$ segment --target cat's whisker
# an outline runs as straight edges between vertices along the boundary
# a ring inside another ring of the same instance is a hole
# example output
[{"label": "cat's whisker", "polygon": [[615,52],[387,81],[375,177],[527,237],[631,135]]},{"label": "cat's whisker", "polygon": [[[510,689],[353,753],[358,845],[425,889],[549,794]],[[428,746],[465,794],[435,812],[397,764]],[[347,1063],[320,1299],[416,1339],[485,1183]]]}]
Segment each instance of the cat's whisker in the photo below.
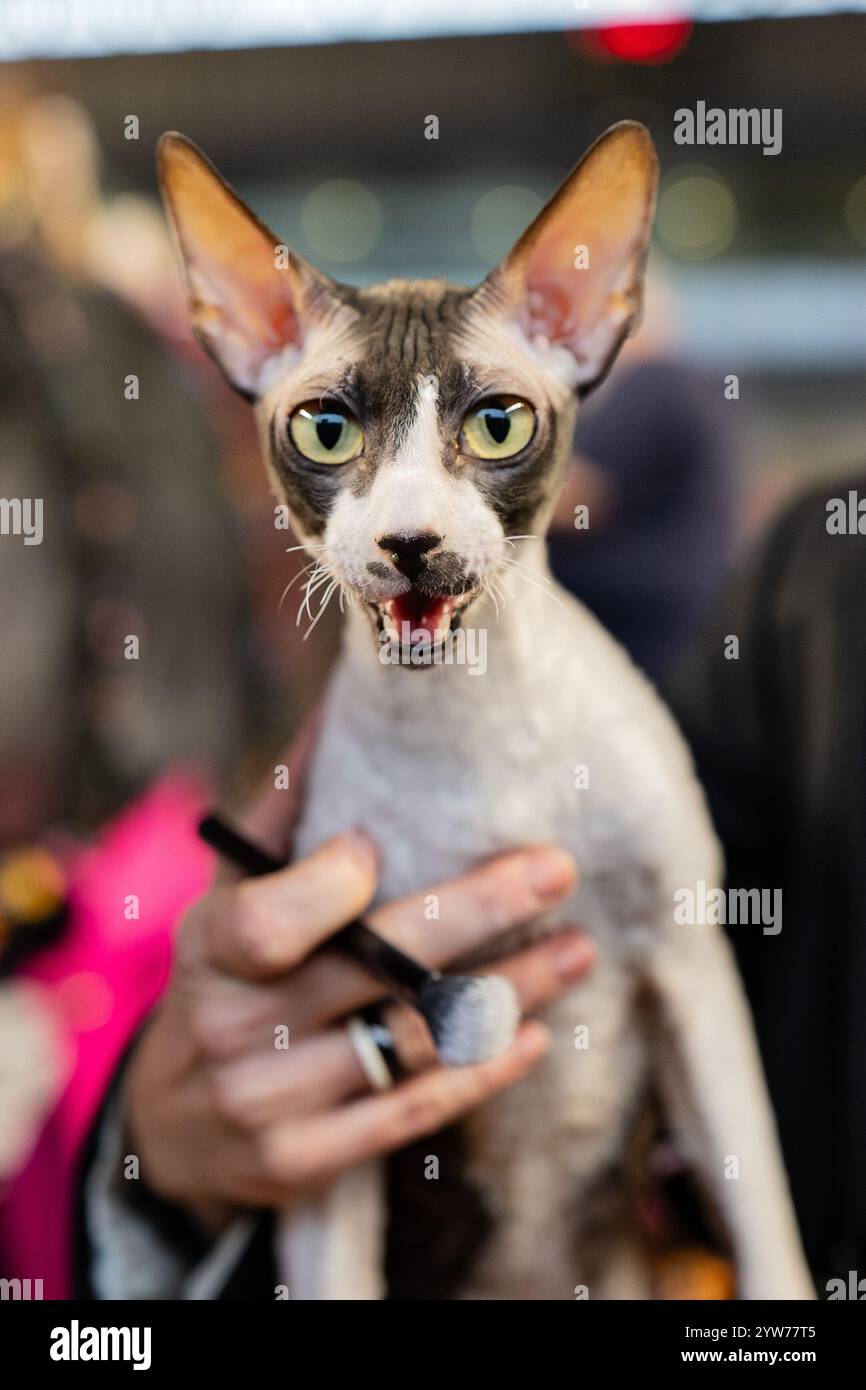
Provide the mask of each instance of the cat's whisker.
[{"label": "cat's whisker", "polygon": [[335,578],[331,582],[320,601],[318,610],[312,622],[304,635],[303,641],[306,641],[325,611],[334,593],[340,585],[340,581]]},{"label": "cat's whisker", "polygon": [[501,563],[510,568],[516,568],[530,573],[547,585],[551,585],[552,581],[550,577],[544,574],[532,566],[511,557],[503,557]]},{"label": "cat's whisker", "polygon": [[507,608],[507,600],[502,588],[502,577],[498,574],[492,573],[487,576],[487,591],[493,602],[493,606],[496,610],[496,621],[502,620],[502,610]]},{"label": "cat's whisker", "polygon": [[305,543],[286,548],[285,553],[290,554],[299,551],[305,551],[309,553],[311,551],[322,551],[326,548],[324,544],[311,544]]},{"label": "cat's whisker", "polygon": [[[559,599],[550,586],[550,581],[529,567],[516,571],[515,577],[527,583],[541,594],[551,600],[557,606],[565,612],[565,606]],[[502,565],[509,568],[513,565],[512,561],[502,560]]]},{"label": "cat's whisker", "polygon": [[304,595],[300,604],[296,620],[296,626],[299,626],[305,609],[310,619],[314,616],[310,606],[311,599],[317,590],[330,580],[330,573],[319,560],[313,573],[308,580],[305,586]]},{"label": "cat's whisker", "polygon": [[305,584],[305,591],[312,586],[317,583],[320,578],[326,573],[321,561],[317,560],[314,567]]},{"label": "cat's whisker", "polygon": [[[564,606],[548,580],[530,571],[514,571],[513,576],[514,580],[523,581],[535,590],[544,595],[563,610]],[[517,598],[516,593],[511,596]]]},{"label": "cat's whisker", "polygon": [[316,592],[320,588],[329,581],[331,577],[330,573],[327,569],[323,569],[311,577],[306,586],[304,604],[309,610],[309,601]]},{"label": "cat's whisker", "polygon": [[495,585],[495,581],[492,575],[487,577],[485,584],[485,588],[493,603],[498,622],[500,618],[500,608]]},{"label": "cat's whisker", "polygon": [[517,572],[526,573],[545,583],[550,584],[551,580],[549,576],[535,566],[516,559],[512,557],[504,556],[499,559],[497,568],[509,569]]},{"label": "cat's whisker", "polygon": [[301,569],[289,582],[284,589],[280,598],[277,612],[282,611],[283,604],[288,594],[295,584],[309,572],[317,562],[311,561],[308,565]]},{"label": "cat's whisker", "polygon": [[500,573],[497,577],[497,584],[512,600],[517,601],[517,596],[511,588],[507,585],[503,576]]}]

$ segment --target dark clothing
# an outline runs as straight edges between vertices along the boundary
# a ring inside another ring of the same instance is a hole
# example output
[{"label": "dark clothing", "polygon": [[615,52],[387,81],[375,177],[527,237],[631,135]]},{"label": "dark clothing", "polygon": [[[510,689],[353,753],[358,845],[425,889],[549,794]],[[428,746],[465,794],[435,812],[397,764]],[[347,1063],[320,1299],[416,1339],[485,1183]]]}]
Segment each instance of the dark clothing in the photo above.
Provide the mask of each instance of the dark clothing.
[{"label": "dark clothing", "polygon": [[[823,485],[799,501],[772,531],[745,572],[725,597],[700,641],[681,663],[667,693],[693,749],[727,858],[730,887],[782,889],[782,929],[780,935],[763,935],[759,927],[736,926],[730,932],[750,998],[806,1248],[818,1280],[864,1266],[866,1256],[866,760],[866,536],[827,534],[827,499],[847,496],[851,482]],[[725,641],[731,634],[739,637],[739,660],[725,659]]]},{"label": "dark clothing", "polygon": [[548,538],[551,565],[556,578],[592,611],[650,676],[657,679],[669,666],[695,628],[719,586],[731,557],[732,517],[731,402],[724,402],[720,385],[673,361],[646,361],[621,369],[579,412],[574,447],[600,469],[611,490],[613,511],[600,527],[590,518],[589,530],[554,533]]}]

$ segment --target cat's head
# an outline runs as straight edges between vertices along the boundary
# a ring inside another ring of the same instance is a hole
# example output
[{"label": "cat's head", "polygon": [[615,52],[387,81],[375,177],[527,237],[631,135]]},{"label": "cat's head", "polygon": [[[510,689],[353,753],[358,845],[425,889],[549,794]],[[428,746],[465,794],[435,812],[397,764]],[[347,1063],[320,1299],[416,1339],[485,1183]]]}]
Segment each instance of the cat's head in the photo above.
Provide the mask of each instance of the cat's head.
[{"label": "cat's head", "polygon": [[254,403],[269,471],[300,538],[318,562],[323,585],[335,580],[370,613],[372,631],[426,633],[433,644],[457,624],[522,538],[546,528],[568,460],[577,399],[603,378],[640,314],[642,281],[657,186],[657,160],[649,133],[635,122],[614,126],[590,149],[496,270],[475,290],[435,281],[394,281],[362,290],[335,282],[286,247],[250,212],[193,144],[175,133],[162,136],[158,172],[183,263],[194,331],[233,387]]}]

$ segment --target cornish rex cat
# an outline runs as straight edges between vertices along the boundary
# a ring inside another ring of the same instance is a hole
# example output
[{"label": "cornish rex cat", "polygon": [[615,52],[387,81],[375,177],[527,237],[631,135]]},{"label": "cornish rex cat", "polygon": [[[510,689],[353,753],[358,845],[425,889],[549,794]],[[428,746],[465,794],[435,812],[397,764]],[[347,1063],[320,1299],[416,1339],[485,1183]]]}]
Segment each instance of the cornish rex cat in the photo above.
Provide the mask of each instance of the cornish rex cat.
[{"label": "cornish rex cat", "polygon": [[[347,602],[346,640],[330,691],[297,845],[301,854],[340,829],[364,825],[382,850],[381,897],[388,900],[460,873],[484,856],[531,842],[555,841],[573,851],[583,878],[574,899],[526,936],[567,920],[587,924],[600,954],[592,976],[546,1013],[555,1044],[532,1076],[476,1113],[466,1125],[469,1177],[485,1198],[494,1222],[458,1297],[570,1299],[581,1282],[593,1297],[648,1296],[650,1285],[633,1228],[604,1214],[603,1183],[626,1148],[647,1092],[657,1095],[733,1254],[740,1298],[803,1298],[811,1296],[745,1003],[727,944],[717,927],[676,922],[676,891],[721,881],[720,854],[688,753],[666,709],[626,655],[579,603],[550,582],[542,538],[568,464],[577,400],[602,378],[637,319],[657,182],[657,160],[647,131],[623,122],[594,145],[501,264],[474,290],[435,281],[394,281],[363,290],[335,283],[278,242],[185,138],[169,133],[159,147],[162,187],[183,260],[196,335],[235,388],[254,403],[270,479],[316,563],[306,601],[318,605],[336,590]],[[380,1165],[372,1164],[344,1178],[324,1200],[283,1221],[280,1253],[292,1297],[375,1298],[383,1294],[383,1191]]]}]

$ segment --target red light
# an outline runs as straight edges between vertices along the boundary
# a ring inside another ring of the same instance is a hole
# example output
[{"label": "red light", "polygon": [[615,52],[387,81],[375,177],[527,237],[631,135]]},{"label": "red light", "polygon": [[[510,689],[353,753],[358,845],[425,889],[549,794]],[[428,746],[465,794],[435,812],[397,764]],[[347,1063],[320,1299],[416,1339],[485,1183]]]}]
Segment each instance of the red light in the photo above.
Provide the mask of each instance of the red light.
[{"label": "red light", "polygon": [[591,56],[615,58],[623,61],[651,65],[670,61],[680,53],[687,44],[693,29],[693,21],[686,19],[663,22],[613,25],[580,31],[584,47]]}]

